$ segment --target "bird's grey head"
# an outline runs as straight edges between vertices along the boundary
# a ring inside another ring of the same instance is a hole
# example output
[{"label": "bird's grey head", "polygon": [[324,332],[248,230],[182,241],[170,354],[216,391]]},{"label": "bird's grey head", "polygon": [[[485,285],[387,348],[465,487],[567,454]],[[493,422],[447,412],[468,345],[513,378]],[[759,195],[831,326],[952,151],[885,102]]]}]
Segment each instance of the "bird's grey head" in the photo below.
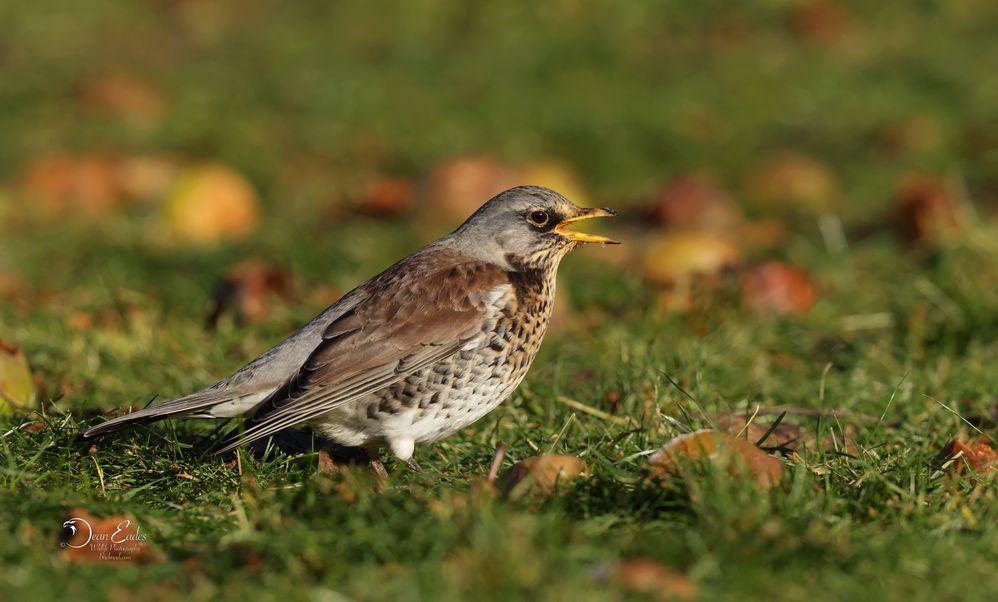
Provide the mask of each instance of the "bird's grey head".
[{"label": "bird's grey head", "polygon": [[600,236],[576,232],[567,229],[568,224],[595,217],[606,217],[616,215],[613,210],[580,208],[553,190],[534,186],[521,186],[501,192],[487,202],[453,233],[440,242],[458,249],[470,256],[515,270],[554,267],[567,252],[581,243],[619,244],[613,240]]}]

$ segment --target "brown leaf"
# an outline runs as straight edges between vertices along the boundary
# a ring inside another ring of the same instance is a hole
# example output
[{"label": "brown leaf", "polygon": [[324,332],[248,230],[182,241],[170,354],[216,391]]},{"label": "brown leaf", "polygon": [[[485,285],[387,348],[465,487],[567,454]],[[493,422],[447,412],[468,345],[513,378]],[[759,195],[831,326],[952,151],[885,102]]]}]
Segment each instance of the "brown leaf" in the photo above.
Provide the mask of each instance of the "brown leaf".
[{"label": "brown leaf", "polygon": [[486,156],[467,156],[454,158],[439,165],[428,175],[426,189],[426,202],[423,213],[424,219],[433,221],[430,225],[436,229],[445,228],[462,222],[492,196],[514,185],[517,179],[517,174],[512,168],[494,158]]},{"label": "brown leaf", "polygon": [[853,31],[855,23],[854,16],[847,6],[833,0],[808,0],[795,6],[791,14],[791,25],[795,32],[808,40],[821,43],[833,43],[837,42]]},{"label": "brown leaf", "polygon": [[744,272],[741,277],[741,284],[743,300],[750,309],[759,314],[774,314],[778,315],[803,314],[810,310],[815,300],[815,290],[808,273],[799,267],[789,264],[777,262],[768,262],[753,267]]},{"label": "brown leaf", "polygon": [[0,340],[0,414],[10,413],[14,408],[26,408],[33,404],[35,396],[35,388],[32,374],[23,351],[17,346],[9,345]]},{"label": "brown leaf", "polygon": [[694,173],[681,175],[668,183],[655,197],[648,210],[648,218],[656,224],[668,227],[689,228],[712,230],[723,230],[733,227],[741,221],[742,217],[727,192],[706,175]]},{"label": "brown leaf", "polygon": [[998,470],[998,450],[993,449],[986,441],[982,440],[975,443],[964,442],[953,438],[936,457],[937,462],[941,462],[956,458],[961,458],[967,461],[959,461],[952,463],[952,469],[961,475],[965,472],[968,465],[973,470],[977,472],[989,472]]},{"label": "brown leaf", "polygon": [[245,319],[252,323],[261,322],[269,316],[271,304],[275,296],[289,302],[296,299],[292,275],[288,270],[272,266],[258,259],[251,258],[241,262],[230,268],[224,279],[217,284],[214,291],[212,309],[206,321],[208,329],[216,327],[221,316],[232,309],[236,310],[238,319]]},{"label": "brown leaf", "polygon": [[558,488],[569,484],[578,478],[589,478],[589,469],[585,462],[574,456],[548,454],[530,457],[515,464],[504,472],[499,479],[497,486],[500,491],[511,498],[545,498],[556,492]]},{"label": "brown leaf", "polygon": [[84,99],[90,105],[98,109],[110,112],[130,121],[138,123],[154,123],[162,117],[165,109],[165,103],[159,91],[149,83],[134,76],[121,74],[101,74],[86,82],[84,89]]},{"label": "brown leaf", "polygon": [[[728,412],[720,414],[715,417],[715,422],[719,430],[734,436],[739,437],[753,444],[759,441],[770,429],[771,424],[757,418],[753,420],[741,413]],[[802,429],[798,426],[781,421],[761,444],[766,447],[779,447],[794,450],[798,448],[802,437]]]},{"label": "brown leaf", "polygon": [[82,509],[77,508],[70,511],[63,523],[62,540],[60,544],[63,559],[72,563],[140,563],[158,560],[158,556],[146,543],[146,537],[135,517],[131,515],[119,515],[99,518]]},{"label": "brown leaf", "polygon": [[649,458],[649,469],[652,475],[660,478],[671,475],[687,477],[684,462],[708,460],[720,464],[733,474],[743,470],[752,476],[757,484],[766,490],[780,484],[783,465],[779,459],[764,452],[746,441],[718,431],[710,430],[702,430],[675,437]]},{"label": "brown leaf", "polygon": [[164,208],[163,215],[167,224],[175,235],[182,240],[196,244],[209,245],[229,240],[244,238],[257,229],[261,210],[259,201],[253,188],[243,176],[230,168],[222,165],[208,165],[188,170],[181,176]]},{"label": "brown leaf", "polygon": [[95,217],[103,215],[116,208],[123,198],[118,177],[116,160],[106,156],[92,155],[73,156],[53,154],[39,157],[28,164],[24,171],[23,184],[26,194],[35,201],[40,209],[51,216],[80,215]]},{"label": "brown leaf", "polygon": [[358,211],[364,214],[379,217],[398,217],[408,212],[414,203],[415,197],[415,187],[411,181],[403,178],[384,178],[372,181],[366,184],[358,205]]},{"label": "brown leaf", "polygon": [[930,246],[937,243],[942,236],[951,234],[961,229],[963,220],[955,195],[948,184],[940,179],[922,174],[908,174],[901,179],[895,194],[895,221],[898,233],[906,242],[920,246]]},{"label": "brown leaf", "polygon": [[66,319],[67,326],[71,331],[79,333],[87,332],[93,329],[94,325],[93,317],[88,313],[81,311],[71,311]]},{"label": "brown leaf", "polygon": [[693,600],[697,594],[697,587],[687,576],[665,567],[653,560],[644,558],[634,558],[623,562],[618,566],[614,581],[624,589],[631,593],[648,595],[659,600]]}]

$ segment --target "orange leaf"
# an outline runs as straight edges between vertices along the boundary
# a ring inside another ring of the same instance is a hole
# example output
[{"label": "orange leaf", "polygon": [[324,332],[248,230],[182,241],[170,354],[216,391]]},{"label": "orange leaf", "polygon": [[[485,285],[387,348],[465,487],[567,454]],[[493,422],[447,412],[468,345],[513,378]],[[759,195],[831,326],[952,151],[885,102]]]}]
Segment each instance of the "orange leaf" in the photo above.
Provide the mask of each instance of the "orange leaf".
[{"label": "orange leaf", "polygon": [[682,574],[665,567],[651,559],[637,558],[623,562],[618,568],[614,579],[621,587],[632,593],[649,595],[659,600],[690,600],[695,598],[697,594],[697,587],[689,578]]},{"label": "orange leaf", "polygon": [[559,486],[563,486],[579,478],[589,477],[589,469],[585,462],[573,456],[551,454],[531,457],[516,463],[501,476],[498,482],[498,489],[513,498],[529,497],[540,498],[549,496],[555,492]]},{"label": "orange leaf", "polygon": [[980,441],[975,444],[963,442],[957,439],[952,439],[937,457],[940,461],[956,458],[964,458],[966,463],[958,461],[953,464],[953,469],[962,474],[965,470],[967,465],[973,470],[979,472],[988,472],[998,470],[998,450],[994,449],[984,441]]},{"label": "orange leaf", "polygon": [[721,463],[731,474],[743,470],[752,476],[759,486],[766,489],[778,485],[782,477],[783,464],[779,459],[764,452],[746,441],[718,431],[710,430],[703,430],[674,437],[649,459],[649,467],[652,474],[660,478],[669,475],[686,476],[683,462],[706,460]]}]

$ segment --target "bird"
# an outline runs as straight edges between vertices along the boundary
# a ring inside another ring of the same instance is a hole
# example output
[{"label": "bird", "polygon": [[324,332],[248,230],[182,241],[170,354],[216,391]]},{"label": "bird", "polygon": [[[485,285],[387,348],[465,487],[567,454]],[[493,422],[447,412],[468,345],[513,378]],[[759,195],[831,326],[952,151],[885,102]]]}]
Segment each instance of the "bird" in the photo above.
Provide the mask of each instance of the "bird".
[{"label": "bird", "polygon": [[524,378],[542,342],[552,314],[558,265],[568,252],[582,244],[620,244],[611,238],[567,229],[572,224],[593,218],[616,216],[609,208],[580,208],[552,189],[535,186],[520,186],[503,191],[486,202],[456,230],[418,250],[346,294],[297,331],[231,375],[202,390],[117,417],[86,429],[80,436],[89,439],[162,418],[246,418],[241,431],[218,444],[215,453],[225,453],[303,422],[336,444],[364,450],[379,474],[386,475],[378,454],[386,447],[400,460],[419,470],[413,457],[415,445],[439,441],[484,417],[510,396]]}]

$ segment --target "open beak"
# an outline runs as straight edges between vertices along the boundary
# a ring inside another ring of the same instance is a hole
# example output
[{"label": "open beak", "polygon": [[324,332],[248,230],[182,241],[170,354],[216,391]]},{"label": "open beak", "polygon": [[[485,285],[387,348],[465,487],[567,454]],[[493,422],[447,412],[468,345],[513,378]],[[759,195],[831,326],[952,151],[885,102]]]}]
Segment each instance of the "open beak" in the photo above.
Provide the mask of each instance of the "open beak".
[{"label": "open beak", "polygon": [[566,238],[571,241],[581,243],[616,244],[621,244],[617,241],[606,237],[578,232],[566,229],[567,226],[573,223],[593,218],[602,217],[612,217],[617,215],[617,212],[607,208],[594,208],[585,210],[580,214],[574,217],[568,218],[560,222],[553,228],[553,232]]}]

